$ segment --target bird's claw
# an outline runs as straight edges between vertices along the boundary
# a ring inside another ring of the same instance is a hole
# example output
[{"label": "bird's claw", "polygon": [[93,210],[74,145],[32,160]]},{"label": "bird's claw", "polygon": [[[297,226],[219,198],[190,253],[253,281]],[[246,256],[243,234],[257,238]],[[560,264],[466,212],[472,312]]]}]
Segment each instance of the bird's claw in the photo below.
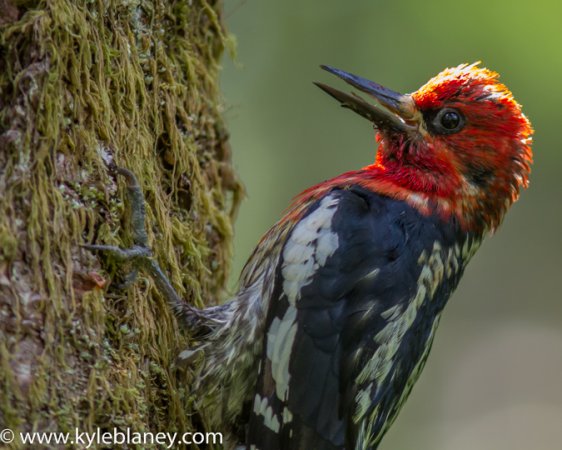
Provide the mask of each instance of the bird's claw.
[{"label": "bird's claw", "polygon": [[148,246],[148,239],[145,224],[145,201],[143,193],[139,183],[135,176],[130,170],[119,167],[113,167],[116,173],[126,178],[127,182],[127,187],[128,199],[130,206],[130,220],[132,228],[132,234],[134,245],[129,248],[121,248],[116,246],[84,244],[80,246],[93,252],[94,251],[102,252],[112,257],[119,262],[131,262],[134,268],[125,278],[125,286],[131,285],[136,278],[139,268],[149,266],[152,255],[152,251]]},{"label": "bird's claw", "polygon": [[115,172],[125,177],[127,182],[128,201],[130,205],[130,221],[132,230],[133,246],[129,248],[122,248],[110,245],[84,244],[80,246],[91,251],[102,252],[112,257],[119,262],[130,263],[133,268],[125,277],[125,281],[118,286],[121,288],[130,286],[135,280],[140,269],[149,274],[154,281],[159,291],[169,304],[176,316],[188,325],[200,320],[201,312],[183,301],[176,291],[166,275],[160,267],[157,260],[152,257],[152,252],[148,245],[148,239],[145,224],[145,199],[141,188],[134,174],[126,168],[115,167]]},{"label": "bird's claw", "polygon": [[116,246],[106,245],[97,245],[83,244],[81,247],[91,251],[95,251],[103,253],[110,256],[118,262],[123,263],[130,262],[133,266],[131,270],[123,276],[123,281],[122,281],[113,285],[118,290],[125,290],[135,283],[139,272],[139,268],[147,265],[152,254],[151,250],[146,247],[134,246],[131,248],[126,248],[124,249]]},{"label": "bird's claw", "polygon": [[124,249],[116,246],[106,245],[100,245],[82,244],[81,247],[92,251],[99,251],[112,256],[116,260],[120,262],[129,262],[142,261],[142,259],[151,257],[152,253],[149,248],[135,245],[133,247]]},{"label": "bird's claw", "polygon": [[139,183],[135,175],[130,170],[119,167],[114,167],[113,170],[119,175],[123,176],[127,182],[127,188],[128,200],[130,208],[130,221],[132,230],[133,246],[129,248],[122,248],[110,245],[84,244],[81,247],[91,251],[100,252],[110,256],[118,262],[123,263],[130,263],[133,267],[124,277],[124,281],[118,284],[117,289],[124,289],[132,285],[136,280],[140,268],[146,268],[152,264],[152,252],[148,245],[148,239],[145,224],[145,201],[143,193]]}]

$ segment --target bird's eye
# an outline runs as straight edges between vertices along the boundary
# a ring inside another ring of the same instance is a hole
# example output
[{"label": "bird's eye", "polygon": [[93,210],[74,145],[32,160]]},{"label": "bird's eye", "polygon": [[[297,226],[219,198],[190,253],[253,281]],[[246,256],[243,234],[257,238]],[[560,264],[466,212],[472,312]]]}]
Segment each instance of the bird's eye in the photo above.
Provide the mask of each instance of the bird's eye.
[{"label": "bird's eye", "polygon": [[451,108],[444,108],[438,112],[433,121],[433,125],[438,134],[448,134],[455,133],[461,130],[464,126],[465,121],[463,116],[458,110]]}]

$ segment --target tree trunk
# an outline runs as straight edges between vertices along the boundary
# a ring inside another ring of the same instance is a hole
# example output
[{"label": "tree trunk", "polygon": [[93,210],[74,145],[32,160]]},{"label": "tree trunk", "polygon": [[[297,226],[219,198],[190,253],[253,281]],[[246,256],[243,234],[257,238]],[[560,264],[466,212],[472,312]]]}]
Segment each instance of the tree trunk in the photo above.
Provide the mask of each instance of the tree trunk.
[{"label": "tree trunk", "polygon": [[185,300],[199,306],[212,303],[222,296],[231,256],[232,223],[242,191],[231,165],[227,136],[221,119],[217,78],[220,56],[229,39],[220,20],[221,0],[29,0],[0,0],[0,429],[71,432],[122,429],[134,431],[194,431],[202,426],[191,422],[188,383],[173,369],[175,357],[188,341],[150,280],[144,277],[128,289],[117,289],[115,281],[121,269],[79,247],[83,242],[127,246],[132,238],[124,213],[124,188],[107,168],[112,162],[135,172],[146,194],[148,238],[160,263]]}]

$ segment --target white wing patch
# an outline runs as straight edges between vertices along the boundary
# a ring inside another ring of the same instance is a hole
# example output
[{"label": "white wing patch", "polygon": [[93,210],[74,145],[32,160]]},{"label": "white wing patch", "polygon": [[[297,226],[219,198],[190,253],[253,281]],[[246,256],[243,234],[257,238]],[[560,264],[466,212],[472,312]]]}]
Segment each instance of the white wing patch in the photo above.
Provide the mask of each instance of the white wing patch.
[{"label": "white wing patch", "polygon": [[279,399],[284,400],[288,399],[289,383],[290,379],[289,366],[290,350],[293,344],[297,329],[296,316],[297,309],[290,305],[282,319],[274,318],[268,331],[267,336],[267,356],[271,363],[271,370],[272,376],[275,381],[276,394]]},{"label": "white wing patch", "polygon": [[[296,303],[300,296],[301,289],[311,282],[315,273],[338,248],[338,235],[331,231],[331,225],[339,200],[335,195],[329,195],[322,199],[318,208],[299,222],[294,228],[283,250],[283,265],[281,270],[283,278],[283,291],[287,298],[289,305],[283,317],[274,318],[268,330],[266,346],[267,357],[271,362],[271,373],[275,384],[276,396],[283,401],[288,400],[290,375],[289,370],[289,362],[291,351],[297,331],[297,312]],[[284,419],[290,421],[290,415],[284,415]]]},{"label": "white wing patch", "polygon": [[337,234],[331,231],[331,225],[339,200],[335,195],[329,195],[322,199],[318,208],[299,222],[292,231],[283,251],[283,265],[282,270],[283,280],[283,290],[292,306],[299,298],[302,287],[310,283],[318,268],[324,265],[328,257],[334,253],[339,246]]},{"label": "white wing patch", "polygon": [[253,411],[256,415],[263,417],[264,425],[268,428],[276,433],[278,433],[280,429],[280,423],[278,417],[274,414],[271,406],[269,406],[267,397],[262,397],[257,393],[254,399]]}]

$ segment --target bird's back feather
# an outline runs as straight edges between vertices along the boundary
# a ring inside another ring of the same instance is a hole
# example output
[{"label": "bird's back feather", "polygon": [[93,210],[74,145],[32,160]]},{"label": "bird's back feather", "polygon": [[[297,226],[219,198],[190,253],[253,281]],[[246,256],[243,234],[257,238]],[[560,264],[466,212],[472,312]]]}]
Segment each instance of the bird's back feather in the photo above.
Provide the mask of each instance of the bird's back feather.
[{"label": "bird's back feather", "polygon": [[373,449],[399,408],[398,401],[413,383],[412,378],[427,355],[437,318],[461,275],[469,249],[463,255],[462,248],[467,240],[476,243],[476,239],[462,232],[455,222],[443,223],[439,217],[423,215],[407,204],[355,186],[331,191],[311,205],[289,234],[283,246],[266,317],[262,355],[255,396],[252,401],[248,440],[250,447],[260,450],[303,449]]}]

